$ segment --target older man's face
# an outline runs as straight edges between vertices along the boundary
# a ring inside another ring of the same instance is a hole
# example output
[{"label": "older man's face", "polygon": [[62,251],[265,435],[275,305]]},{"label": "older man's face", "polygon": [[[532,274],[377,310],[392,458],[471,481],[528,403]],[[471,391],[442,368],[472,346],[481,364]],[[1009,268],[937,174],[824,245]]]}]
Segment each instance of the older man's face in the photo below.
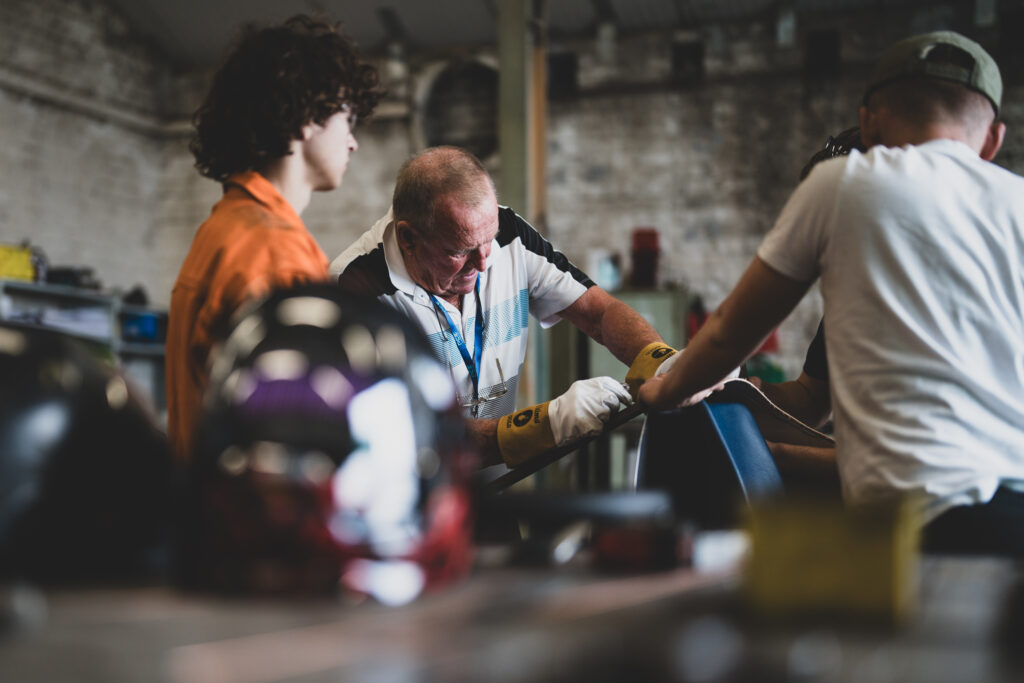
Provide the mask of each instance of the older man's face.
[{"label": "older man's face", "polygon": [[428,235],[420,234],[413,247],[405,255],[406,265],[410,275],[421,287],[435,295],[452,301],[473,291],[478,272],[483,271],[498,229],[498,209],[496,199],[493,194],[475,206],[464,206],[449,198],[440,198],[435,208],[435,229]]}]

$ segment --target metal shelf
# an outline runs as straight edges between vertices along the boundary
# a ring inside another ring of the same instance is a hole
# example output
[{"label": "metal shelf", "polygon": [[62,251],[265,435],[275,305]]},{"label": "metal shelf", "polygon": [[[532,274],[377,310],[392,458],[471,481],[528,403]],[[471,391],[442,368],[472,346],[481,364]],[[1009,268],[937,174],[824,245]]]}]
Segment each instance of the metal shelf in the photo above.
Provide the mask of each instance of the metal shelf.
[{"label": "metal shelf", "polygon": [[111,347],[111,341],[110,337],[93,335],[76,331],[72,329],[65,329],[57,325],[49,325],[34,323],[16,319],[0,318],[4,324],[21,329],[28,330],[36,330],[62,334],[78,340],[100,345],[107,347]]},{"label": "metal shelf", "polygon": [[101,292],[62,285],[29,282],[20,280],[12,280],[0,279],[0,290],[11,290],[18,291],[30,296],[35,296],[39,298],[52,297],[81,301],[92,301],[98,303],[105,304],[111,301],[112,296]]},{"label": "metal shelf", "polygon": [[[0,322],[23,329],[55,332],[103,349],[121,367],[122,371],[151,395],[152,404],[160,410],[164,404],[164,345],[162,340],[147,341],[149,334],[158,337],[165,333],[166,311],[123,302],[118,295],[53,284],[0,279]],[[153,316],[154,320],[144,321],[142,338],[137,338],[138,331],[130,325],[131,319]],[[128,341],[123,337],[127,326],[130,331]]]},{"label": "metal shelf", "polygon": [[160,343],[154,343],[150,344],[135,342],[122,342],[119,351],[121,355],[147,356],[163,358],[165,354],[164,344]]}]

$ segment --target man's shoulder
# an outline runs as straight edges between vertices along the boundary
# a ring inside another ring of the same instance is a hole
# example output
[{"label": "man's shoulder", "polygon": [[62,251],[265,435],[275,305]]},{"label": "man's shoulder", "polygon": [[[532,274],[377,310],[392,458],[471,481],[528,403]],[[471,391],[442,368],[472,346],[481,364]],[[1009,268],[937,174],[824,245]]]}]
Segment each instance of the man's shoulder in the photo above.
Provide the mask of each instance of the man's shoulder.
[{"label": "man's shoulder", "polygon": [[981,157],[964,143],[952,140],[941,139],[918,145],[913,145],[900,148],[874,148],[870,164],[863,164],[843,178],[844,185],[869,194],[906,200],[913,197],[926,197],[942,194],[975,196],[979,193],[998,198],[998,204],[1021,206],[1024,202],[1024,177]]},{"label": "man's shoulder", "polygon": [[1019,203],[1024,201],[1024,177],[1017,173],[1001,165],[995,161],[986,161],[978,159],[983,168],[991,185],[1006,188],[1007,194],[1007,199],[1012,199]]},{"label": "man's shoulder", "polygon": [[543,237],[530,223],[509,207],[499,206],[499,228],[496,240],[501,249],[519,248],[550,260],[558,254],[550,242]]},{"label": "man's shoulder", "polygon": [[262,268],[266,261],[279,262],[297,259],[301,261],[325,259],[315,240],[301,224],[295,225],[254,202],[236,202],[226,205],[218,205],[210,216],[197,228],[182,270],[218,270],[245,269],[249,263],[257,260]]},{"label": "man's shoulder", "polygon": [[588,288],[594,285],[593,281],[584,273],[577,268],[527,221],[510,208],[499,206],[499,228],[496,240],[499,246],[509,257],[512,261],[531,261],[542,266],[541,271],[548,272],[560,271],[568,273],[571,277]]},{"label": "man's shoulder", "polygon": [[496,239],[500,247],[506,247],[510,245],[518,238],[524,247],[536,249],[540,243],[546,243],[537,230],[510,207],[499,206],[499,227]]},{"label": "man's shoulder", "polygon": [[331,261],[329,269],[331,277],[337,279],[346,268],[359,257],[371,254],[381,246],[385,240],[385,234],[390,220],[391,212],[389,212],[377,221],[371,228],[362,234],[341,253]]},{"label": "man's shoulder", "polygon": [[338,284],[345,292],[374,297],[393,294],[398,290],[391,279],[385,256],[383,243],[379,243],[375,248],[367,252],[354,256],[338,275]]}]

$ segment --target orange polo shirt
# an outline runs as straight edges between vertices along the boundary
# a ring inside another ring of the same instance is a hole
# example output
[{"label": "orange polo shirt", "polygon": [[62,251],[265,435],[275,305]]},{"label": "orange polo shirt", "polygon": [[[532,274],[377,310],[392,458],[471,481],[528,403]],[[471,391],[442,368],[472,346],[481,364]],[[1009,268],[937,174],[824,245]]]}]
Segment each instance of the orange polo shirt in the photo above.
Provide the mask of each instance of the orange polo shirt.
[{"label": "orange polo shirt", "polygon": [[293,208],[267,179],[254,171],[233,175],[224,184],[224,196],[213,208],[210,216],[198,229],[172,291],[166,346],[166,382],[169,435],[175,454],[183,459],[189,457],[208,376],[207,362],[211,346],[224,335],[230,315],[246,300],[264,295],[273,289],[328,279],[328,260]]}]

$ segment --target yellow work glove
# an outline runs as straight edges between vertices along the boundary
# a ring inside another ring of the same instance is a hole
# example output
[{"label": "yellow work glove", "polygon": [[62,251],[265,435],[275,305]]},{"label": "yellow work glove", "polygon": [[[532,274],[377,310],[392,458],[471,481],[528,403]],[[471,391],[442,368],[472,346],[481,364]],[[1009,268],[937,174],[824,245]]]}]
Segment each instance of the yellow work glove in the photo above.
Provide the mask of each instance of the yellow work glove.
[{"label": "yellow work glove", "polygon": [[499,419],[496,433],[499,451],[508,467],[516,467],[539,454],[574,440],[599,433],[608,419],[622,403],[630,403],[630,396],[623,384],[614,378],[604,376],[574,382],[565,393],[550,401],[515,412]]},{"label": "yellow work glove", "polygon": [[636,356],[629,369],[625,378],[625,382],[628,387],[631,397],[635,400],[641,385],[653,376],[663,374],[672,365],[664,363],[677,354],[676,350],[661,342],[652,342],[643,348]]}]

